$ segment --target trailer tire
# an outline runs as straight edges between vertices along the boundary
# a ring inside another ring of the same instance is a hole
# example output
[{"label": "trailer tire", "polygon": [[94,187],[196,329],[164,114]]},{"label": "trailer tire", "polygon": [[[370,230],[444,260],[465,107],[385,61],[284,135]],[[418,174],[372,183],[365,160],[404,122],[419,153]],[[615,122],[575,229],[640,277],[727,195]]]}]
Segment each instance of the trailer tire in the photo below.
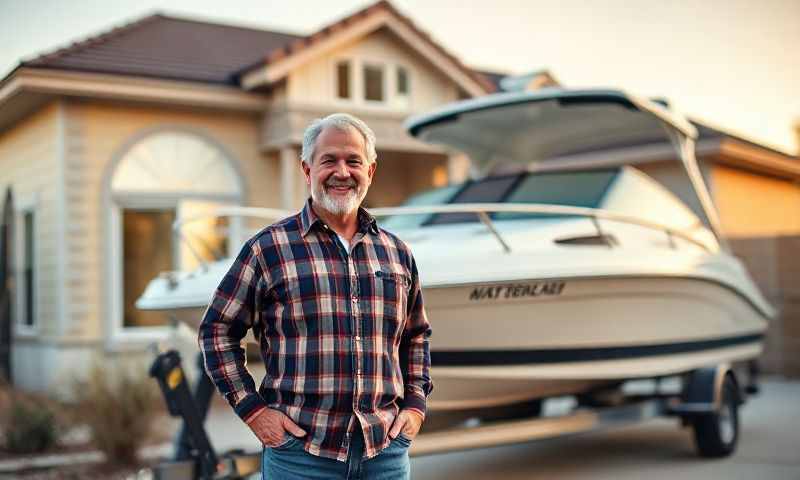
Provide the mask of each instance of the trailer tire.
[{"label": "trailer tire", "polygon": [[739,423],[738,410],[739,400],[736,382],[727,374],[722,385],[719,409],[714,412],[695,416],[692,420],[696,447],[700,455],[704,457],[715,458],[728,456],[734,452],[738,441],[739,431]]}]

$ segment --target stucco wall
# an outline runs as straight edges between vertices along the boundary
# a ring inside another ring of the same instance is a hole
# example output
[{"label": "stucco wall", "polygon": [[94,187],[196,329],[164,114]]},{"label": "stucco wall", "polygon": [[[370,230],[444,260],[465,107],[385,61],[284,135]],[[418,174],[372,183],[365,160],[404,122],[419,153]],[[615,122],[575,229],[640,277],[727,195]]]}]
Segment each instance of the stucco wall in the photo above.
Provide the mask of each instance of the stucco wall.
[{"label": "stucco wall", "polygon": [[[344,109],[355,107],[365,108],[365,103],[336,99],[335,66],[339,60],[352,59],[385,65],[400,65],[408,69],[410,80],[410,104],[407,111],[414,112],[424,111],[458,99],[458,94],[455,84],[434,68],[394,35],[383,29],[340,48],[291,72],[288,78],[287,99],[291,103],[327,104],[334,101]],[[360,69],[354,69],[351,74],[353,91],[360,88]],[[390,88],[394,84],[392,79],[388,79]],[[390,75],[394,70],[388,69],[385,74]],[[379,106],[378,109],[387,109]]]},{"label": "stucco wall", "polygon": [[[41,344],[53,342],[59,333],[59,305],[63,294],[60,273],[59,259],[60,197],[63,191],[59,186],[60,166],[62,112],[58,103],[54,102],[33,114],[0,135],[0,188],[4,197],[7,186],[11,186],[16,207],[33,207],[35,222],[34,229],[35,237],[34,266],[35,293],[34,304],[36,328],[29,334],[16,333],[12,353],[13,374],[16,384],[32,390],[42,389],[51,376],[51,367],[42,359],[27,353]],[[20,253],[18,249],[14,260],[21,263]],[[21,272],[17,270],[17,280],[19,285]],[[14,297],[16,318],[18,305]],[[21,269],[21,264],[17,263],[15,269]]]},{"label": "stucco wall", "polygon": [[69,107],[69,124],[66,189],[69,206],[68,264],[70,292],[69,309],[71,322],[67,333],[72,339],[103,340],[107,330],[105,322],[109,306],[109,290],[105,268],[109,259],[109,244],[107,229],[109,205],[105,203],[104,184],[110,177],[110,166],[113,160],[120,156],[127,143],[144,132],[175,128],[196,133],[217,143],[232,156],[242,174],[245,186],[245,204],[257,206],[276,206],[279,199],[278,181],[279,175],[276,159],[263,156],[258,149],[259,117],[254,115],[89,102],[74,102]]},{"label": "stucco wall", "polygon": [[6,187],[11,186],[16,207],[34,205],[36,239],[35,262],[36,318],[41,336],[51,336],[57,334],[58,280],[58,228],[58,143],[57,138],[59,107],[55,102],[32,115],[9,130],[0,135],[0,187],[4,196]]},{"label": "stucco wall", "polygon": [[716,166],[714,170],[715,199],[719,208],[723,229],[727,236],[738,237],[792,235],[800,232],[800,187],[790,181],[755,174],[723,166]]},{"label": "stucco wall", "polygon": [[411,195],[444,184],[435,185],[435,178],[437,168],[442,179],[446,181],[447,169],[447,157],[443,155],[431,154],[413,154],[385,151],[378,151],[378,164],[372,184],[365,200],[366,204],[371,207],[382,207],[397,206]]}]

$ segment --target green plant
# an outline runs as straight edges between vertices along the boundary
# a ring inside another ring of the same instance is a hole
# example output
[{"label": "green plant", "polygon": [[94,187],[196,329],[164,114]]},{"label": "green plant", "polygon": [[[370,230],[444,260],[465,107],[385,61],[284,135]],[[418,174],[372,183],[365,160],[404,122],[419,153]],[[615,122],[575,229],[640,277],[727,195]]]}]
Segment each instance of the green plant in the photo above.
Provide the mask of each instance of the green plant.
[{"label": "green plant", "polygon": [[6,449],[12,453],[36,453],[44,451],[54,446],[57,439],[57,428],[53,412],[43,404],[31,403],[14,399],[7,420],[5,436]]},{"label": "green plant", "polygon": [[145,369],[106,368],[98,364],[91,369],[88,381],[75,383],[76,398],[83,420],[88,424],[94,445],[106,454],[107,462],[133,466],[138,460],[138,450],[151,436],[155,419],[159,411],[156,385],[147,375]]}]

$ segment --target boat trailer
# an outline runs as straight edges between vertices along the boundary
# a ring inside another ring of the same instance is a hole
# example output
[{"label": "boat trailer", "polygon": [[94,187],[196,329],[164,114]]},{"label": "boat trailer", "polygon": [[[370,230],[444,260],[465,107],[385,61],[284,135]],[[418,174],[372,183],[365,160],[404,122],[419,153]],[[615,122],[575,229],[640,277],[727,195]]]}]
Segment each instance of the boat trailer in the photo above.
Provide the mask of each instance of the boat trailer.
[{"label": "boat trailer", "polygon": [[[578,395],[576,407],[566,413],[554,416],[530,416],[488,421],[477,419],[454,426],[422,432],[415,438],[409,452],[412,457],[528,442],[596,431],[631,424],[658,417],[678,417],[683,426],[692,426],[698,454],[704,457],[722,457],[732,454],[738,442],[738,410],[749,394],[758,393],[756,362],[748,362],[746,374],[748,382],[744,388],[740,387],[739,376],[730,365],[722,365],[695,370],[680,376],[681,387],[678,391],[663,393],[658,387],[662,379],[656,378],[655,392],[646,394],[604,395],[621,391],[599,391]],[[231,451],[220,454],[216,452],[203,425],[215,390],[210,379],[202,373],[191,390],[177,350],[170,350],[157,355],[150,369],[150,375],[157,380],[171,416],[182,418],[182,426],[174,439],[174,458],[152,467],[153,479],[158,480],[228,480],[245,479],[260,473],[262,452]],[[199,371],[203,372],[202,356],[198,354]]]}]

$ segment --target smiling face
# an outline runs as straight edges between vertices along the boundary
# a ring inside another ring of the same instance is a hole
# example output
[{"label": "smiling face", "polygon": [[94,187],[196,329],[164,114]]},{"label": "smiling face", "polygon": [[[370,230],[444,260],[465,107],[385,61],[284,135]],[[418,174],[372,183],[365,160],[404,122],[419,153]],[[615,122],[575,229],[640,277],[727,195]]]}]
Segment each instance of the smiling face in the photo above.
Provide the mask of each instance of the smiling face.
[{"label": "smiling face", "polygon": [[345,216],[355,212],[365,197],[376,168],[376,162],[368,163],[364,138],[355,128],[349,127],[343,130],[335,127],[326,127],[317,138],[310,166],[303,162],[302,167],[305,174],[307,184],[310,186],[312,198],[315,206],[323,209],[335,216]]}]

